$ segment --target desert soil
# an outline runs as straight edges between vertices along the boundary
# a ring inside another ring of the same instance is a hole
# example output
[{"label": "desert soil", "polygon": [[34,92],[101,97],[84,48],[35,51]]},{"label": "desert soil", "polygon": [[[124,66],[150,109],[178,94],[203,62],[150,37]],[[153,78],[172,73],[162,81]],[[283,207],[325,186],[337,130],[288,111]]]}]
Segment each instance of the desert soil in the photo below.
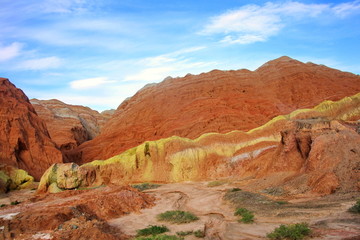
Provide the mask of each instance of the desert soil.
[{"label": "desert soil", "polygon": [[[328,196],[323,198],[311,196],[304,198],[290,200],[282,198],[272,200],[259,194],[253,194],[246,191],[233,192],[232,194],[243,200],[235,204],[223,199],[226,193],[228,196],[232,189],[238,187],[233,182],[214,187],[209,187],[208,182],[167,184],[155,189],[144,191],[156,197],[156,204],[153,208],[144,209],[140,213],[135,213],[115,219],[109,221],[110,225],[121,228],[123,232],[129,235],[135,235],[137,229],[141,229],[151,225],[165,225],[171,230],[170,234],[175,234],[179,231],[203,230],[206,234],[205,239],[217,240],[266,239],[266,235],[281,224],[290,224],[304,222],[308,222],[313,230],[312,239],[360,239],[360,215],[347,212],[348,208],[354,204],[360,194],[341,194]],[[156,215],[169,210],[181,210],[194,212],[201,220],[186,224],[172,224],[157,221]],[[255,222],[251,224],[238,223],[239,217],[233,215],[236,207],[244,207],[254,212]],[[193,236],[187,236],[185,240],[200,239]]]},{"label": "desert soil", "polygon": [[[342,239],[351,240],[360,239],[360,214],[349,213],[347,209],[353,205],[360,196],[359,192],[343,194],[338,193],[323,197],[310,195],[289,198],[277,193],[269,195],[252,192],[236,182],[219,182],[220,186],[208,187],[209,182],[185,182],[187,183],[164,184],[155,189],[146,190],[145,193],[156,198],[155,205],[117,217],[111,217],[102,216],[114,231],[120,231],[120,239],[127,239],[127,236],[136,236],[136,230],[144,228],[150,225],[165,225],[172,231],[168,234],[174,235],[180,231],[190,231],[203,230],[206,235],[204,239],[219,240],[266,239],[266,235],[281,224],[288,224],[304,222],[309,223],[313,233],[310,239]],[[34,201],[34,191],[14,191],[9,194],[0,196],[0,203],[8,204],[16,200],[23,202],[15,206],[8,206],[0,209],[0,217],[14,213],[23,212],[39,214],[39,208],[57,209],[53,206],[66,206],[80,200],[82,202],[86,197],[90,201],[100,194],[116,194],[114,189],[105,187],[100,189],[88,190],[79,194],[67,193],[42,197],[37,196]],[[166,222],[160,222],[155,218],[158,214],[169,210],[179,210],[190,211],[198,216],[200,220],[187,224],[170,224]],[[239,216],[234,216],[234,212],[237,207],[242,207],[251,210],[255,216],[255,221],[251,224],[239,223]],[[23,234],[24,238],[15,239],[64,239],[56,237],[59,232],[57,228],[53,230],[41,231],[35,234]],[[82,229],[68,229],[69,236],[80,236],[74,232]],[[185,236],[185,240],[200,239],[193,236]],[[237,191],[231,191],[239,186],[243,190]],[[111,201],[112,196],[103,200]],[[112,208],[116,209],[116,204],[111,204]],[[0,225],[0,232],[4,229]],[[88,240],[93,238],[86,236]],[[88,226],[84,224],[79,227]]]}]

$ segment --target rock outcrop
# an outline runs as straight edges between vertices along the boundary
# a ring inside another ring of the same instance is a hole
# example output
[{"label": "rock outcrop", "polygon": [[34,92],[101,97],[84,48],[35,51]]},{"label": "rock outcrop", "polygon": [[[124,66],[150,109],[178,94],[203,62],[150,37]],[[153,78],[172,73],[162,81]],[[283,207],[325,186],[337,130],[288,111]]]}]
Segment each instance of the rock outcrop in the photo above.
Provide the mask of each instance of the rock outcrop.
[{"label": "rock outcrop", "polygon": [[360,76],[311,63],[303,63],[287,57],[282,57],[265,64],[255,71],[244,70],[230,71],[222,71],[216,70],[198,75],[188,75],[182,78],[168,78],[160,83],[146,86],[120,105],[111,119],[98,137],[83,144],[69,155],[70,159],[78,163],[83,163],[98,159],[107,159],[144,142],[174,136],[184,137],[194,139],[205,133],[213,132],[220,133],[225,133],[235,130],[249,130],[262,125],[274,117],[283,114],[287,114],[299,108],[313,107],[326,99],[335,100],[358,93],[360,89]]},{"label": "rock outcrop", "polygon": [[33,182],[34,178],[31,176],[25,171],[21,169],[18,169],[14,167],[0,164],[0,193],[5,193],[11,190],[16,190],[25,188],[29,188]]},{"label": "rock outcrop", "polygon": [[[262,126],[246,132],[236,130],[226,134],[213,133],[204,135],[194,140],[178,137],[173,137],[152,141],[147,141],[140,145],[124,152],[105,161],[98,160],[83,165],[79,167],[75,164],[61,167],[53,167],[48,170],[49,175],[44,175],[39,186],[39,191],[45,192],[60,186],[61,190],[67,189],[65,182],[75,183],[79,186],[97,186],[103,184],[124,184],[134,182],[172,182],[208,180],[222,178],[248,179],[247,184],[255,189],[264,189],[280,185],[288,194],[301,194],[307,192],[314,192],[320,194],[327,194],[337,191],[359,191],[360,141],[360,93],[351,97],[347,97],[336,102],[326,101],[311,109],[305,109],[297,110],[287,115],[278,116]],[[58,176],[68,176],[67,180],[63,178]]]},{"label": "rock outcrop", "polygon": [[130,187],[118,186],[104,186],[99,188],[90,190],[76,190],[64,192],[52,195],[45,195],[35,196],[30,199],[16,206],[1,208],[1,214],[0,223],[2,227],[0,239],[66,239],[71,240],[88,239],[125,240],[131,238],[125,234],[118,228],[110,225],[107,220],[130,214],[132,212],[139,213],[142,209],[154,206],[155,198]]},{"label": "rock outcrop", "polygon": [[51,138],[63,152],[72,149],[85,142],[92,139],[98,135],[108,119],[112,116],[113,112],[110,110],[100,113],[87,107],[66,104],[56,99],[48,100],[43,100],[31,99],[30,101],[34,107],[39,117],[45,121]]},{"label": "rock outcrop", "polygon": [[38,116],[26,95],[19,89],[14,86],[8,79],[0,78],[0,152],[0,163],[9,165],[21,169],[25,170],[36,179],[40,179],[42,175],[52,164],[62,162],[62,154],[56,147],[55,143],[51,140],[45,124]]}]

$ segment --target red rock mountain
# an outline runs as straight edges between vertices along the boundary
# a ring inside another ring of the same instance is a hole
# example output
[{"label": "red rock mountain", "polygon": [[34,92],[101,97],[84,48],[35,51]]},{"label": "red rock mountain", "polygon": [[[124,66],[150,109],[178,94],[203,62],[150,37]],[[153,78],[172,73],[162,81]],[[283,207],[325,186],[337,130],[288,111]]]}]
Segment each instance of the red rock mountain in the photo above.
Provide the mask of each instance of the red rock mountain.
[{"label": "red rock mountain", "polygon": [[112,115],[113,112],[110,110],[106,111],[102,114],[87,107],[67,104],[55,99],[49,100],[43,100],[31,99],[30,101],[34,107],[37,113],[46,123],[49,132],[52,139],[62,151],[66,151],[72,149],[85,142],[94,138],[99,134],[101,129],[107,121]]},{"label": "red rock mountain", "polygon": [[74,161],[81,163],[88,162],[95,159],[106,159],[149,140],[154,140],[175,135],[194,139],[204,133],[212,132],[225,133],[234,130],[249,130],[265,123],[277,115],[289,113],[296,109],[315,106],[326,99],[338,100],[346,96],[352,95],[360,91],[360,76],[319,65],[311,63],[303,63],[288,57],[282,57],[266,63],[254,71],[245,70],[227,71],[216,70],[198,75],[188,75],[182,78],[168,78],[158,84],[147,85],[132,97],[121,104],[98,137],[79,146],[69,157]]},{"label": "red rock mountain", "polygon": [[8,79],[0,78],[0,159],[0,163],[7,164],[27,171],[38,180],[45,170],[54,163],[58,163],[62,162],[62,156],[60,151],[56,148],[55,143],[51,140],[45,124],[38,116],[26,95],[19,89],[14,86]]}]

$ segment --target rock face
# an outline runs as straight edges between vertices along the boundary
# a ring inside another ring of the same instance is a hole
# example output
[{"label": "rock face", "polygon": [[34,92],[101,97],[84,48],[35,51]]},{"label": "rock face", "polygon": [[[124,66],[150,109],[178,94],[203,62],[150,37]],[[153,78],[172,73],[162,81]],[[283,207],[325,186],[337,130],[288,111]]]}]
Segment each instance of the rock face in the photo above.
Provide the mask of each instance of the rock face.
[{"label": "rock face", "polygon": [[36,179],[40,179],[41,175],[54,163],[58,163],[62,162],[62,156],[60,151],[56,148],[55,143],[51,140],[45,124],[38,116],[26,95],[21,90],[17,88],[5,78],[0,78],[0,152],[0,163],[9,165],[25,170]]},{"label": "rock face", "polygon": [[72,149],[85,142],[94,138],[99,134],[101,129],[107,121],[112,115],[112,110],[104,111],[103,115],[87,107],[73,105],[69,105],[55,99],[49,100],[43,100],[31,99],[30,101],[40,118],[42,118],[46,123],[50,135],[53,140],[63,152]]},{"label": "rock face", "polygon": [[64,192],[52,195],[46,195],[34,196],[31,199],[16,206],[1,208],[1,214],[0,223],[3,227],[0,239],[66,239],[70,240],[89,239],[123,240],[130,239],[130,236],[125,235],[120,229],[110,225],[106,220],[117,218],[124,215],[128,215],[132,212],[139,213],[142,209],[150,207],[154,205],[155,198],[130,187],[108,186],[104,186],[99,188],[91,190],[76,190]]},{"label": "rock face", "polygon": [[286,114],[299,108],[312,107],[326,99],[337,100],[354,94],[360,91],[360,76],[332,69],[325,66],[311,63],[303,63],[287,57],[282,57],[265,64],[255,71],[244,70],[230,71],[222,71],[216,70],[198,75],[188,75],[182,78],[169,78],[158,84],[153,84],[145,87],[139,91],[131,98],[122,103],[97,138],[83,144],[70,155],[71,160],[82,163],[97,159],[106,159],[147,141],[174,136],[186,137],[193,139],[204,133],[214,132],[219,133],[225,133],[234,130],[248,130],[262,125],[277,115]]},{"label": "rock face", "polygon": [[248,132],[236,131],[225,134],[205,134],[194,140],[178,137],[173,137],[152,141],[147,141],[140,145],[104,161],[98,160],[83,165],[79,167],[75,164],[58,166],[50,168],[42,178],[39,187],[39,191],[46,192],[58,187],[64,190],[69,186],[98,186],[104,184],[124,184],[134,182],[172,182],[209,180],[221,178],[250,179],[243,182],[255,189],[265,189],[277,186],[284,192],[291,194],[301,194],[309,192],[320,194],[327,194],[337,191],[359,191],[360,170],[360,93],[351,97],[347,97],[336,102],[326,101],[311,109],[297,110],[287,115],[278,116],[264,125]]}]

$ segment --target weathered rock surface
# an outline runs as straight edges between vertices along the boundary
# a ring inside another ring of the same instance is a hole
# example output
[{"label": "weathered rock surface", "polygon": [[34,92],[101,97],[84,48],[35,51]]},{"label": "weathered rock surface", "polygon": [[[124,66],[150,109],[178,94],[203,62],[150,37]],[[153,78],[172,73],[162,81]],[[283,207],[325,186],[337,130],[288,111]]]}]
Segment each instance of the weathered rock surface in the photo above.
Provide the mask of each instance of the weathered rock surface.
[{"label": "weathered rock surface", "polygon": [[40,179],[41,175],[54,163],[58,163],[62,162],[62,156],[60,151],[56,148],[55,143],[51,140],[45,124],[38,116],[26,95],[19,89],[14,86],[8,79],[0,78],[0,153],[0,163],[16,167],[25,170],[36,179]]},{"label": "weathered rock surface", "polygon": [[[337,191],[359,191],[360,141],[360,93],[351,97],[347,97],[336,102],[326,101],[311,109],[297,110],[289,114],[277,117],[260,127],[247,132],[235,131],[225,134],[205,134],[194,140],[178,137],[173,137],[147,142],[126,151],[105,161],[98,160],[83,165],[79,167],[74,164],[70,166],[60,165],[47,171],[53,175],[44,175],[39,186],[39,192],[53,191],[57,187],[62,186],[60,190],[66,189],[64,177],[56,178],[50,176],[68,176],[68,182],[76,183],[80,186],[97,186],[103,184],[124,184],[134,182],[172,182],[208,180],[222,178],[248,179],[247,184],[258,190],[276,186],[281,186],[283,192],[294,195],[309,192],[320,194],[327,194]],[[68,169],[73,169],[72,174],[68,173]]]},{"label": "weathered rock surface", "polygon": [[108,110],[100,113],[87,107],[66,104],[56,99],[48,100],[31,99],[30,102],[34,107],[39,117],[45,121],[50,135],[52,139],[62,151],[70,150],[87,141],[92,139],[98,135],[106,122],[112,115],[114,111]]},{"label": "weathered rock surface", "polygon": [[198,75],[188,75],[182,78],[169,78],[158,84],[152,84],[143,88],[132,97],[121,104],[116,111],[113,118],[106,125],[99,136],[93,140],[83,144],[69,157],[73,161],[83,163],[98,159],[107,159],[144,142],[174,136],[186,137],[192,139],[209,132],[224,133],[234,130],[248,130],[262,125],[277,115],[286,114],[299,108],[312,107],[326,99],[335,100],[358,93],[360,89],[360,76],[311,63],[303,63],[287,57],[282,57],[266,63],[255,71],[244,70],[230,71],[222,71],[216,70]]},{"label": "weathered rock surface", "polygon": [[130,187],[108,186],[90,190],[72,190],[51,195],[44,195],[36,196],[15,206],[7,206],[0,209],[0,225],[3,226],[0,235],[0,239],[17,239],[21,240],[30,239],[68,239],[72,240],[83,239],[98,239],[121,240],[130,239],[119,229],[109,225],[106,220],[125,215],[134,212],[138,212],[144,208],[150,207],[154,205],[155,198]]},{"label": "weathered rock surface", "polygon": [[31,176],[25,171],[24,170],[15,168],[16,167],[0,164],[0,193],[5,193],[11,190],[27,188],[31,187],[31,185],[33,182],[34,178]]}]

